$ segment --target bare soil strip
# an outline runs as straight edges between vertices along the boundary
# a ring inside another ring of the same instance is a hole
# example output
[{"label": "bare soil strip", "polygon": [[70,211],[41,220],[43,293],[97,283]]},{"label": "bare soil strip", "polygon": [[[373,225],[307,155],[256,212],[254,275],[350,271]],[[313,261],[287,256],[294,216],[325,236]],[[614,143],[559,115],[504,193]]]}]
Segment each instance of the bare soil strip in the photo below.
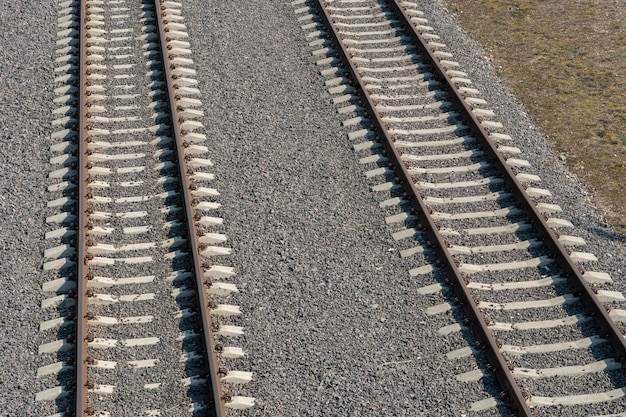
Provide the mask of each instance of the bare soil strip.
[{"label": "bare soil strip", "polygon": [[486,49],[500,76],[526,108],[530,116],[546,135],[553,148],[567,163],[570,169],[585,185],[594,197],[593,203],[599,207],[608,221],[623,235],[626,231],[626,131],[626,0],[600,1],[582,0],[567,2],[549,0],[538,2],[530,0],[504,0],[495,2],[487,0],[447,0],[448,9],[455,13],[462,26]]}]

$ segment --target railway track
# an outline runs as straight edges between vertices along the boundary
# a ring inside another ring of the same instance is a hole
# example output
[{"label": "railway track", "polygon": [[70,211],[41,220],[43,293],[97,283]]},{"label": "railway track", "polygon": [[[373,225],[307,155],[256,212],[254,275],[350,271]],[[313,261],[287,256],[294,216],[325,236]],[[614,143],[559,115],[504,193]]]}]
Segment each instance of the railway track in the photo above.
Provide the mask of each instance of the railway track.
[{"label": "railway track", "polygon": [[255,399],[236,395],[236,385],[250,381],[250,372],[232,370],[245,352],[230,343],[244,331],[236,323],[240,307],[226,303],[238,289],[232,281],[236,271],[223,258],[230,253],[221,225],[217,190],[209,187],[213,177],[203,128],[200,96],[180,3],[160,0],[72,0],[59,2],[55,104],[51,150],[49,229],[43,268],[50,278],[42,287],[47,297],[41,304],[50,317],[39,326],[51,341],[38,347],[46,365],[39,368],[37,378],[45,388],[36,395],[43,415],[85,416],[96,415],[226,415],[226,409],[244,409],[253,406]]},{"label": "railway track", "polygon": [[565,233],[573,224],[558,217],[561,208],[550,201],[551,191],[537,187],[540,180],[503,125],[436,35],[415,2],[360,0],[299,0],[292,3],[320,66],[325,82],[349,133],[374,191],[387,196],[381,203],[394,238],[402,245],[401,256],[414,260],[415,267],[409,271],[426,303],[437,296],[442,302],[426,307],[427,314],[442,316],[440,335],[468,334],[463,329],[471,328],[473,336],[462,336],[465,345],[446,353],[450,361],[461,361],[473,355],[481,366],[455,376],[459,383],[477,384],[493,375],[501,387],[489,398],[471,398],[470,411],[489,414],[508,402],[507,413],[520,416],[553,415],[615,415],[626,389],[622,362],[626,356],[623,322],[625,311],[618,308],[624,300],[623,294],[608,290],[612,278],[603,272],[593,271],[595,255],[577,250],[585,241]]}]

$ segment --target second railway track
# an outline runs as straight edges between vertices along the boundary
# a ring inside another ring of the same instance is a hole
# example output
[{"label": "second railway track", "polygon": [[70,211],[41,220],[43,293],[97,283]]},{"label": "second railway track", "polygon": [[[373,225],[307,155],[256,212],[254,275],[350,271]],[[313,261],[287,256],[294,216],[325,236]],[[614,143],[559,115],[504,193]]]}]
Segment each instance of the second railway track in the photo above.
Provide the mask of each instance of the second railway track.
[{"label": "second railway track", "polygon": [[372,190],[389,195],[380,205],[388,211],[387,222],[393,229],[393,237],[403,245],[402,256],[414,259],[415,267],[409,271],[416,283],[422,283],[420,295],[439,294],[449,301],[427,308],[427,314],[456,316],[457,323],[441,326],[440,335],[459,333],[463,325],[473,329],[476,339],[473,345],[449,351],[449,360],[460,361],[472,355],[484,356],[481,367],[455,376],[460,383],[475,383],[493,373],[502,388],[496,398],[475,399],[468,409],[485,413],[503,401],[509,401],[514,416],[553,415],[549,407],[564,408],[577,415],[610,414],[619,409],[626,382],[622,365],[626,352],[624,328],[614,322],[624,320],[624,311],[614,307],[624,300],[622,294],[601,288],[612,280],[607,274],[592,271],[595,255],[577,250],[585,241],[565,233],[571,222],[557,217],[562,208],[550,202],[551,191],[535,186],[541,179],[533,174],[501,123],[429,25],[416,3],[405,1],[325,0],[293,2],[304,24],[326,83],[340,114],[346,114],[344,125],[353,129],[349,136],[357,153],[371,152],[359,161],[369,167],[365,175],[375,181]]}]

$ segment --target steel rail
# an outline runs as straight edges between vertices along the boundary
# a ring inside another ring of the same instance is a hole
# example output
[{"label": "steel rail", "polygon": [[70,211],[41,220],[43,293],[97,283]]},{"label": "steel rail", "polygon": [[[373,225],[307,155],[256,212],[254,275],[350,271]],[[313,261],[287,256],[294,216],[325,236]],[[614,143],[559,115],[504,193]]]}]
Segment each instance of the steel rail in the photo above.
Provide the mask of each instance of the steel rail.
[{"label": "steel rail", "polygon": [[533,414],[526,402],[527,394],[522,391],[515,381],[508,364],[499,349],[497,342],[484,319],[465,282],[463,275],[456,265],[453,257],[447,247],[446,241],[438,232],[437,224],[429,213],[429,208],[415,185],[406,165],[402,160],[400,153],[393,144],[394,140],[389,133],[374,105],[355,63],[349,59],[350,53],[337,30],[329,13],[324,6],[322,0],[314,0],[318,7],[319,14],[327,28],[331,33],[338,48],[334,48],[348,66],[353,78],[356,90],[362,99],[363,105],[368,113],[371,124],[391,163],[390,168],[395,170],[397,176],[405,190],[404,196],[412,203],[417,215],[425,225],[425,231],[429,239],[428,244],[439,254],[439,265],[447,270],[448,276],[453,282],[453,287],[479,341],[485,352],[490,364],[490,369],[494,372],[510,401],[512,409],[518,416],[533,417]]},{"label": "steel rail", "polygon": [[581,269],[574,263],[566,249],[560,242],[556,233],[551,229],[543,215],[537,208],[535,203],[525,191],[524,187],[516,177],[515,173],[506,162],[506,158],[497,150],[497,146],[490,138],[489,132],[484,128],[452,81],[439,60],[428,47],[426,41],[411,22],[410,17],[398,0],[385,0],[395,11],[414,43],[430,61],[436,75],[444,81],[443,86],[452,96],[458,106],[464,121],[468,123],[473,134],[483,145],[484,149],[489,156],[489,161],[504,175],[504,179],[511,193],[515,195],[548,249],[554,258],[562,269],[562,276],[566,277],[585,304],[598,325],[615,350],[617,360],[623,361],[626,357],[626,340],[604,306],[596,295],[596,290],[592,288],[583,276]]},{"label": "steel rail", "polygon": [[216,352],[212,329],[210,313],[208,307],[209,301],[205,289],[205,285],[210,285],[211,279],[204,277],[204,265],[199,253],[199,242],[192,203],[191,185],[187,174],[188,170],[184,150],[181,125],[183,121],[178,114],[178,107],[172,70],[176,67],[171,62],[170,54],[167,48],[167,35],[165,6],[161,6],[162,0],[154,0],[155,11],[161,48],[161,55],[165,76],[165,82],[167,87],[168,103],[171,114],[172,134],[176,148],[177,159],[179,170],[179,176],[182,183],[181,192],[187,220],[187,231],[190,255],[193,263],[193,273],[199,306],[199,313],[202,323],[202,338],[205,349],[205,361],[208,369],[209,397],[213,417],[221,417],[226,415],[220,381],[218,374],[220,372]]},{"label": "steel rail", "polygon": [[87,278],[88,271],[87,260],[87,233],[86,229],[88,221],[87,187],[89,174],[87,164],[87,139],[88,117],[87,86],[88,66],[87,45],[88,7],[86,0],[81,0],[80,5],[80,18],[79,65],[78,132],[77,201],[76,258],[77,269],[76,274],[76,302],[75,325],[76,332],[75,351],[75,415],[81,417],[87,412],[87,395],[88,391],[87,358],[88,335]]}]

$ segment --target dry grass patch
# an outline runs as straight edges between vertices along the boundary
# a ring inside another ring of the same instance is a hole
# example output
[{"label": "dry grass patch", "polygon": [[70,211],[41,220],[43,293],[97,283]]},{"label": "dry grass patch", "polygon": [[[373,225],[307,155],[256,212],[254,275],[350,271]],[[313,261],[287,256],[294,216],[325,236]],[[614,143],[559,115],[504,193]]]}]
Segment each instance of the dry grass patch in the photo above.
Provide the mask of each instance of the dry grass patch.
[{"label": "dry grass patch", "polygon": [[595,202],[603,211],[606,217],[622,234],[626,234],[626,0],[585,1],[581,0],[447,0],[449,9],[455,12],[463,27],[489,51],[501,76],[528,110],[529,115],[546,134],[556,152],[564,155],[571,171],[576,174],[593,194]]}]

